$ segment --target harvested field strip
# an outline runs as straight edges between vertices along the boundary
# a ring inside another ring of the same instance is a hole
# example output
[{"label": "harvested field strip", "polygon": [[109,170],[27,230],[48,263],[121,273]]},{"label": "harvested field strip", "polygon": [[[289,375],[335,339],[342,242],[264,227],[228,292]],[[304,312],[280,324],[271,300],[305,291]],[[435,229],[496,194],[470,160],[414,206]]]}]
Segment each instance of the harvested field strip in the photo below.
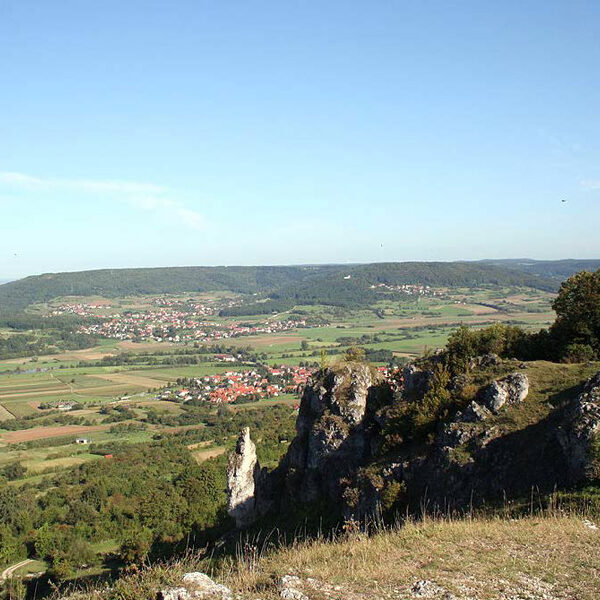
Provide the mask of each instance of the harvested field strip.
[{"label": "harvested field strip", "polygon": [[28,402],[24,402],[19,400],[6,400],[2,402],[2,403],[6,410],[13,414],[15,418],[19,418],[35,414],[40,414],[40,411],[36,408],[31,407]]},{"label": "harvested field strip", "polygon": [[16,418],[15,417],[6,407],[1,404],[0,405],[0,421],[12,419]]},{"label": "harvested field strip", "polygon": [[131,391],[132,387],[130,384],[129,386],[122,384],[118,385],[110,385],[88,388],[78,388],[74,389],[74,395],[83,397],[88,396],[92,396],[97,394],[101,396],[114,396],[118,395],[122,392]]},{"label": "harvested field strip", "polygon": [[209,440],[205,441],[202,441],[187,445],[187,448],[191,450],[196,450],[199,448],[205,448],[213,443],[213,440]]},{"label": "harvested field strip", "polygon": [[[275,336],[277,335],[265,336],[252,336],[251,338],[252,346],[259,347],[276,345],[289,343],[293,342],[297,343],[301,342],[304,338],[296,334],[297,335],[283,335]],[[233,345],[248,345],[248,337],[241,337],[239,338],[232,338],[227,341]]]},{"label": "harvested field strip", "polygon": [[106,425],[86,426],[69,425],[52,427],[42,427],[5,433],[0,435],[0,439],[5,443],[10,444],[18,443],[40,439],[70,435],[76,436],[82,434],[88,434],[97,431],[102,431],[112,427],[111,423]]},{"label": "harvested field strip", "polygon": [[189,425],[170,427],[165,427],[161,429],[162,432],[169,433],[174,433],[182,431],[205,428],[203,427],[205,426],[201,424],[199,425]]},{"label": "harvested field strip", "polygon": [[110,384],[97,387],[72,388],[67,387],[42,391],[13,394],[8,394],[0,395],[0,399],[6,399],[12,401],[22,398],[26,398],[48,396],[60,396],[67,393],[70,396],[79,396],[83,398],[87,396],[92,396],[97,395],[105,397],[111,397],[119,395],[123,393],[132,391],[133,387],[136,391],[148,389],[147,387],[133,384],[127,385],[123,384],[117,385],[111,385]]},{"label": "harvested field strip", "polygon": [[20,392],[16,393],[10,393],[0,394],[0,399],[12,399],[25,398],[35,396],[55,395],[63,393],[70,393],[71,391],[68,386],[63,386],[61,387],[47,388],[43,390],[35,391]]},{"label": "harvested field strip", "polygon": [[16,381],[13,379],[5,379],[0,382],[0,393],[6,390],[17,390],[21,388],[33,389],[36,388],[45,388],[50,385],[56,385],[64,383],[55,379],[20,381]]},{"label": "harvested field strip", "polygon": [[223,447],[216,448],[212,448],[204,450],[193,452],[192,455],[195,460],[199,464],[209,459],[220,455],[224,453],[226,449]]},{"label": "harvested field strip", "polygon": [[[78,389],[82,389],[110,385],[111,382],[101,377],[98,377],[94,375],[85,375],[73,377],[69,375],[62,378],[57,378],[61,383]],[[75,379],[75,381],[71,381],[71,379]]]},{"label": "harvested field strip", "polygon": [[133,385],[144,388],[162,387],[165,383],[161,380],[139,375],[135,375],[127,373],[112,373],[108,374],[97,374],[95,377],[121,384]]},{"label": "harvested field strip", "polygon": [[467,310],[472,312],[475,314],[487,314],[498,313],[497,309],[487,306],[479,304],[468,304],[466,305],[459,305],[459,308]]},{"label": "harvested field strip", "polygon": [[183,412],[180,404],[173,402],[167,402],[159,400],[146,400],[148,401],[136,402],[135,403],[134,407],[139,408],[149,407],[158,408],[163,411],[174,412]]},{"label": "harvested field strip", "polygon": [[61,381],[50,381],[42,385],[20,386],[12,387],[14,386],[7,386],[0,389],[0,396],[5,396],[9,394],[15,395],[22,394],[31,394],[37,392],[43,392],[47,390],[61,390],[70,387]]},{"label": "harvested field strip", "polygon": [[23,464],[27,467],[29,471],[36,473],[47,469],[60,467],[62,468],[66,468],[82,464],[96,458],[100,458],[100,455],[86,455],[72,456],[65,457],[42,461],[32,462],[25,461]]}]

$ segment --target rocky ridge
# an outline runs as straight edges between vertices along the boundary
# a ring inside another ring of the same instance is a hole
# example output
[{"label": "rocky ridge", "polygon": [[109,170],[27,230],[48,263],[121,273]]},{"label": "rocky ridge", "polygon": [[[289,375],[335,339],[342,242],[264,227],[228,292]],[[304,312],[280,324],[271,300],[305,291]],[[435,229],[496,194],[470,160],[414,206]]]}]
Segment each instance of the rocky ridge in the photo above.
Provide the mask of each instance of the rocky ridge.
[{"label": "rocky ridge", "polygon": [[[527,375],[515,371],[483,385],[472,400],[445,423],[441,422],[431,444],[400,443],[393,451],[382,452],[382,437],[391,407],[427,394],[433,371],[412,364],[403,370],[403,387],[398,392],[366,364],[352,363],[322,372],[307,386],[301,401],[296,427],[297,434],[277,469],[269,473],[260,469],[248,431],[243,431],[228,470],[229,492],[229,513],[242,528],[269,512],[284,514],[292,507],[318,502],[333,508],[344,518],[359,518],[378,511],[381,504],[398,509],[417,508],[425,496],[432,506],[460,508],[508,496],[527,494],[532,487],[550,491],[556,486],[571,485],[585,480],[598,465],[591,454],[600,429],[600,372],[588,381],[582,393],[540,422],[525,428],[507,432],[495,424],[495,418],[527,401],[530,385]],[[479,361],[486,366],[499,364],[491,356]]]}]

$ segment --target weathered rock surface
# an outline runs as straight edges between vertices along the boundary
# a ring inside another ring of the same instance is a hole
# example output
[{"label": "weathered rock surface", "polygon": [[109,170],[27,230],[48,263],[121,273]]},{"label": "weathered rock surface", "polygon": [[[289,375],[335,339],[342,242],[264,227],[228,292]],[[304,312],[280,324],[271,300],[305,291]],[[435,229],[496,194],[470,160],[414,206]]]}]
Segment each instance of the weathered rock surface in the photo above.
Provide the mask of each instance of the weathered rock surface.
[{"label": "weathered rock surface", "polygon": [[456,422],[471,423],[485,420],[492,414],[487,408],[483,407],[473,400],[462,412],[457,413],[455,420]]},{"label": "weathered rock surface", "polygon": [[295,575],[286,575],[279,579],[277,586],[280,597],[289,600],[308,600],[314,598],[322,599],[323,598],[343,598],[346,600],[364,600],[367,598],[373,600],[378,597],[371,594],[365,595],[361,593],[356,593],[343,588],[339,585],[333,585],[323,581],[312,578],[303,579]]},{"label": "weathered rock surface", "polygon": [[529,391],[529,381],[526,375],[519,373],[513,373],[505,377],[494,381],[485,388],[481,394],[481,403],[488,409],[496,414],[505,404],[517,404],[525,400]]},{"label": "weathered rock surface", "polygon": [[474,358],[469,361],[469,369],[483,368],[500,365],[502,363],[502,359],[498,355],[494,353],[488,353],[490,354],[481,355]]},{"label": "weathered rock surface", "polygon": [[[264,593],[268,591],[267,596],[271,597],[271,591],[276,591],[281,599],[288,600],[389,600],[393,598],[400,600],[418,599],[427,600],[475,600],[481,597],[481,581],[467,575],[457,575],[451,579],[457,593],[452,593],[443,585],[433,580],[423,579],[411,582],[407,581],[386,585],[379,581],[363,584],[362,588],[358,588],[350,582],[339,585],[309,577],[301,577],[290,574],[281,577],[275,585],[269,584],[262,590],[263,594],[257,596],[256,592],[233,593],[230,589],[213,581],[203,573],[187,573],[183,578],[181,586],[166,589],[158,593],[158,600],[257,600],[265,597]],[[514,580],[509,580],[499,577],[485,582],[484,588],[496,590],[493,597],[497,600],[567,600],[567,595],[555,589],[555,585],[532,576],[520,575]]]},{"label": "weathered rock surface", "polygon": [[306,388],[301,401],[296,426],[297,434],[277,469],[267,474],[257,465],[255,449],[246,431],[240,438],[235,452],[230,458],[228,470],[228,511],[240,527],[245,527],[271,507],[281,514],[287,507],[316,500],[326,500],[336,507],[341,503],[342,479],[351,474],[373,454],[375,448],[371,443],[381,427],[374,415],[382,397],[388,394],[385,401],[391,401],[390,386],[382,383],[377,371],[368,365],[360,363],[347,363],[335,369],[328,369],[317,375]]},{"label": "weathered rock surface", "polygon": [[441,432],[437,435],[436,442],[441,446],[454,447],[465,444],[472,440],[478,433],[473,427],[468,424],[457,422],[453,422],[445,425]]},{"label": "weathered rock surface", "polygon": [[244,527],[250,524],[256,517],[256,506],[255,489],[260,469],[257,458],[255,445],[250,438],[250,428],[245,428],[241,433],[238,439],[235,450],[229,457],[227,472],[227,487],[228,495],[227,508],[228,514],[235,520],[237,527]]},{"label": "weathered rock surface", "polygon": [[600,477],[600,457],[594,454],[600,453],[598,449],[594,447],[594,442],[600,445],[600,372],[599,372],[587,381],[581,394],[574,399],[566,408],[564,421],[557,431],[557,438],[563,450],[571,476],[572,481],[576,482],[587,477]]},{"label": "weathered rock surface", "polygon": [[230,589],[222,585],[215,582],[205,574],[200,572],[193,572],[184,574],[182,581],[182,585],[177,587],[167,588],[158,593],[158,600],[193,600],[206,598],[209,599],[229,600],[233,597]]},{"label": "weathered rock surface", "polygon": [[403,390],[406,395],[419,394],[423,394],[427,391],[432,374],[431,370],[423,370],[413,364],[406,365],[402,371],[403,385]]},{"label": "weathered rock surface", "polygon": [[371,441],[380,428],[373,415],[381,393],[389,392],[389,385],[385,390],[379,389],[380,379],[376,371],[364,364],[350,363],[334,371],[328,369],[306,389],[301,402],[296,426],[297,434],[280,466],[285,496],[291,501],[309,502],[318,498],[327,499],[331,502],[339,503],[341,490],[340,480],[354,470],[372,455]]},{"label": "weathered rock surface", "polygon": [[285,575],[278,581],[278,589],[280,597],[286,600],[308,600],[308,597],[303,593],[304,583],[299,577],[292,575]]}]

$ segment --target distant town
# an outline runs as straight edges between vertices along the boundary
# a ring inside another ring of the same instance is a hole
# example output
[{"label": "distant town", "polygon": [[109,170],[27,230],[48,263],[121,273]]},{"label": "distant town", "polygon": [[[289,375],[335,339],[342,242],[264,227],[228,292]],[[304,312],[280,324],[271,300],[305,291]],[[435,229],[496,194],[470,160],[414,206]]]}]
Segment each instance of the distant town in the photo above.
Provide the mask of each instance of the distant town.
[{"label": "distant town", "polygon": [[[166,388],[159,393],[158,399],[177,402],[204,401],[215,404],[237,403],[250,402],[268,398],[275,398],[283,394],[295,394],[300,397],[310,377],[314,373],[314,369],[308,367],[284,365],[277,367],[266,367],[258,364],[254,369],[243,371],[228,371],[224,373],[182,380],[178,385]],[[377,367],[378,372],[384,377],[390,378],[392,370],[386,367]]]},{"label": "distant town", "polygon": [[376,289],[388,291],[405,294],[411,296],[426,296],[439,297],[443,296],[443,292],[439,289],[435,289],[428,285],[412,284],[393,285],[385,283],[380,283],[378,284],[372,284],[369,289]]},{"label": "distant town", "polygon": [[[157,308],[141,310],[128,310],[106,314],[111,304],[76,303],[63,304],[53,309],[49,314],[55,316],[70,314],[88,318],[93,322],[79,326],[78,332],[98,337],[122,340],[168,342],[176,343],[193,341],[204,342],[229,339],[244,336],[277,333],[299,328],[313,327],[318,325],[308,323],[306,319],[268,319],[258,322],[249,323],[229,321],[221,322],[206,320],[209,316],[217,314],[220,309],[224,307],[222,302],[218,304],[191,302],[165,298],[158,298],[153,301]],[[234,301],[225,301],[225,307],[235,306]]]},{"label": "distant town", "polygon": [[228,371],[224,373],[204,376],[185,380],[182,385],[165,389],[157,396],[161,400],[165,400],[181,402],[198,401],[205,401],[216,404],[246,401],[248,402],[268,398],[278,397],[282,394],[300,394],[312,373],[312,369],[294,366],[266,367],[261,366],[249,370],[241,371]]}]

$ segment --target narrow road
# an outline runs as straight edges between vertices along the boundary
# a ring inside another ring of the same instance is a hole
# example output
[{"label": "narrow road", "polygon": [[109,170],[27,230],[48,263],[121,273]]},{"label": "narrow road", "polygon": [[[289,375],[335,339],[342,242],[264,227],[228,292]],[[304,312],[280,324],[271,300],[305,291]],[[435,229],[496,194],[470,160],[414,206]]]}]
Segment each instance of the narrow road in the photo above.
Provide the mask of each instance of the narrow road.
[{"label": "narrow road", "polygon": [[32,562],[32,559],[26,559],[7,568],[0,574],[0,583],[4,582],[4,581],[12,576],[15,571],[24,566]]}]

